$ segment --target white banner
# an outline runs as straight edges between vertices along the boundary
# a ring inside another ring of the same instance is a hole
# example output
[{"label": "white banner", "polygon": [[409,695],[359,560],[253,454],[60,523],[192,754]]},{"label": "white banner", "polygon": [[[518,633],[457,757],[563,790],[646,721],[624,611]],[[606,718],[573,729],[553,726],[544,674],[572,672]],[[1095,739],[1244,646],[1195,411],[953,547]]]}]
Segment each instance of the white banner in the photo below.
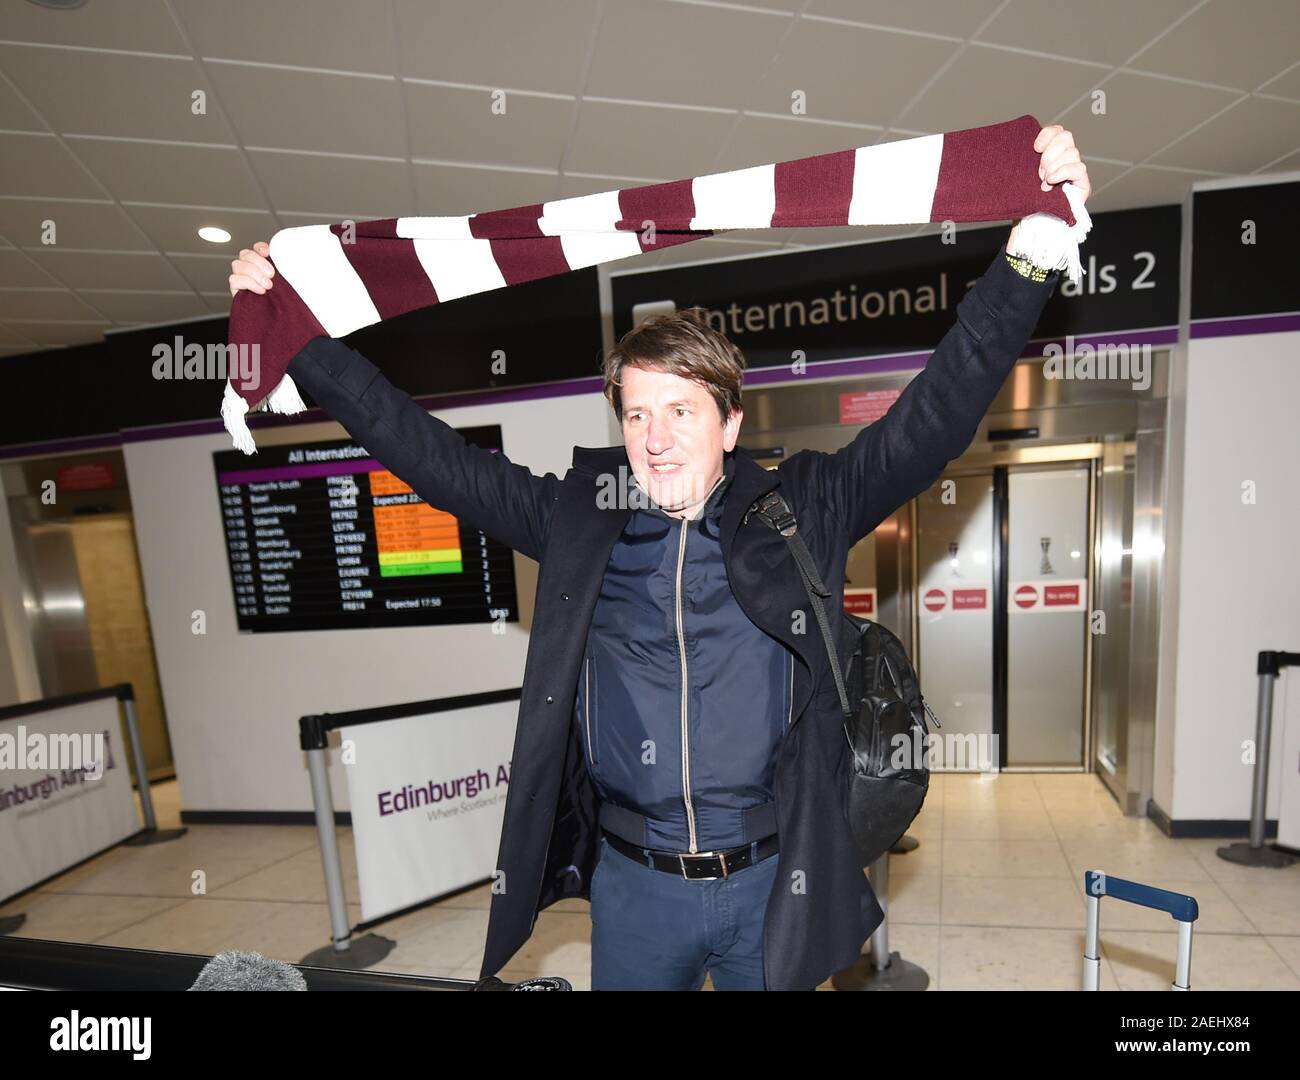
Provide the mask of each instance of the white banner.
[{"label": "white banner", "polygon": [[349,793],[363,920],[368,921],[493,876],[498,852],[519,701],[510,701],[340,728]]},{"label": "white banner", "polygon": [[110,847],[141,830],[127,763],[118,699],[107,697],[0,722],[0,899],[6,899]]}]

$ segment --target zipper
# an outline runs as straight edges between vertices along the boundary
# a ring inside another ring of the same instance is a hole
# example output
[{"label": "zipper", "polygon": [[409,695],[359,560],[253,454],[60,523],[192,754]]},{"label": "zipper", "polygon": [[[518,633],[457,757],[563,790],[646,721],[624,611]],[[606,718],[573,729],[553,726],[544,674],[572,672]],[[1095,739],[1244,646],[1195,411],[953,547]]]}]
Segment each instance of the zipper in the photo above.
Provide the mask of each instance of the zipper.
[{"label": "zipper", "polygon": [[595,765],[594,744],[592,740],[590,700],[590,656],[584,659],[584,714],[586,725],[589,761]]},{"label": "zipper", "polygon": [[676,575],[675,600],[675,613],[682,681],[680,711],[682,746],[682,781],[689,836],[689,851],[694,854],[697,850],[697,840],[693,807],[691,800],[688,734],[688,672],[684,636],[681,589],[684,558],[689,520],[682,517]]},{"label": "zipper", "polygon": [[789,693],[789,703],[786,729],[792,725],[793,698],[794,657],[792,653],[787,653],[790,670]]}]

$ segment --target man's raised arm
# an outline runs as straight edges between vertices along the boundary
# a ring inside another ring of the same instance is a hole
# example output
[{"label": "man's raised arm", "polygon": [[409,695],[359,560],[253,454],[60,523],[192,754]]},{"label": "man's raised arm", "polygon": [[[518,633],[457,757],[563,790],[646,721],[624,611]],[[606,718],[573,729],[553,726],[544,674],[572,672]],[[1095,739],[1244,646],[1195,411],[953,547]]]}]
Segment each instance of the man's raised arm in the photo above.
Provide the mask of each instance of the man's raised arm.
[{"label": "man's raised arm", "polygon": [[836,515],[852,543],[856,543],[893,511],[934,484],[948,463],[968,448],[981,421],[1028,342],[1060,273],[1054,271],[1043,283],[1021,276],[1008,262],[1001,246],[990,266],[958,304],[956,321],[917,375],[881,419],[867,426],[847,445],[834,454],[817,454],[809,464],[809,481],[814,497]]},{"label": "man's raised arm", "polygon": [[395,386],[365,356],[337,339],[317,336],[294,357],[287,370],[299,387],[304,388],[326,413],[341,424],[376,459],[430,505],[446,511],[524,555],[539,561],[560,482],[552,472],[540,478],[523,465],[512,463],[501,453],[477,448]]},{"label": "man's raised arm", "polygon": [[[382,464],[429,504],[448,512],[526,556],[540,561],[551,512],[561,484],[553,473],[539,478],[524,466],[511,463],[504,455],[475,447],[389,382],[365,356],[335,339],[321,336],[311,341],[292,360],[287,368],[297,386],[305,387],[316,402]],[[244,288],[262,295],[275,284],[268,243],[260,240],[233,260],[229,284],[232,297]]]},{"label": "man's raised arm", "polygon": [[[979,424],[1027,344],[1061,273],[1053,271],[1041,282],[1022,275],[1007,262],[1007,252],[1016,250],[1020,224],[1017,220],[1006,248],[1000,246],[990,267],[958,304],[957,320],[930,357],[923,371],[909,384],[883,418],[867,427],[837,454],[813,454],[807,464],[809,490],[838,517],[852,544],[857,542],[897,508],[932,485],[949,462],[963,453],[972,441]],[[1039,178],[1044,191],[1057,183],[1072,182],[1085,202],[1091,191],[1089,176],[1071,132],[1058,124],[1042,128],[1033,146],[1040,155]]]}]

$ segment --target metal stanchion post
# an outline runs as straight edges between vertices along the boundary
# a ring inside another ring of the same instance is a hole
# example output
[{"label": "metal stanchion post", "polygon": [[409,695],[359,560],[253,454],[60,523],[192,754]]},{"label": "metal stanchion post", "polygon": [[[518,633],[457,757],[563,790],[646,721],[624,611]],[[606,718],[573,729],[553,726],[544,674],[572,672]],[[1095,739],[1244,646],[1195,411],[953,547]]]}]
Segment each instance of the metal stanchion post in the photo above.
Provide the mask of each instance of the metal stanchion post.
[{"label": "metal stanchion post", "polygon": [[1251,816],[1248,842],[1231,844],[1217,849],[1218,856],[1236,864],[1259,867],[1280,868],[1292,865],[1297,860],[1295,856],[1265,844],[1267,785],[1270,750],[1274,684],[1281,668],[1300,665],[1300,653],[1262,651],[1258,654],[1257,671],[1259,678],[1256,719],[1256,754],[1252,784]]},{"label": "metal stanchion post", "polygon": [[124,841],[124,846],[147,846],[174,840],[186,834],[188,828],[158,830],[151,794],[145,758],[134,706],[133,686],[129,683],[122,683],[119,688],[119,698],[124,708],[128,738],[135,769],[145,828],[142,832]]},{"label": "metal stanchion post", "polygon": [[331,930],[332,944],[308,953],[300,963],[307,965],[360,970],[380,961],[392,951],[396,941],[371,933],[353,939],[348,920],[340,857],[335,829],[332,793],[329,780],[325,730],[316,717],[304,717],[300,723],[301,742],[306,754],[316,822],[321,852]]},{"label": "metal stanchion post", "polygon": [[870,938],[869,950],[851,967],[833,976],[832,983],[836,990],[847,991],[885,990],[893,991],[924,990],[929,986],[928,973],[918,965],[903,959],[897,951],[891,952],[889,945],[889,853],[885,852],[873,863],[870,872],[871,884],[885,917]]}]

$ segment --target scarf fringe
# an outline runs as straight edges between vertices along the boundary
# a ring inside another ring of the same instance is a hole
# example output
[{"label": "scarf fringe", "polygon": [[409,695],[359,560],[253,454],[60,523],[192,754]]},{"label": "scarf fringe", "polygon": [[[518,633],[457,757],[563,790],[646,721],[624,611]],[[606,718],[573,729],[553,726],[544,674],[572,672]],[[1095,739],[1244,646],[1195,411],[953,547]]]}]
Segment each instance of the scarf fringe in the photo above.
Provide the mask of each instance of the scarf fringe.
[{"label": "scarf fringe", "polygon": [[280,414],[296,414],[306,411],[306,406],[291,376],[286,372],[266,400],[266,407],[269,411]]},{"label": "scarf fringe", "polygon": [[1015,248],[1010,250],[1011,254],[1024,256],[1036,265],[1048,269],[1060,269],[1072,284],[1078,284],[1083,274],[1080,258],[1079,247],[1092,227],[1092,221],[1074,184],[1067,182],[1061,185],[1077,222],[1073,227],[1054,215],[1040,212],[1021,219],[1018,226]]},{"label": "scarf fringe", "polygon": [[246,420],[246,415],[249,410],[248,404],[234,389],[228,379],[224,391],[221,412],[225,428],[232,438],[235,447],[248,455],[256,453],[256,447]]},{"label": "scarf fringe", "polygon": [[[245,399],[235,391],[228,380],[225,386],[221,412],[225,428],[232,438],[235,447],[250,455],[256,453],[256,446],[247,422],[247,415],[250,409]],[[291,376],[287,372],[274,389],[254,411],[265,410],[279,414],[290,415],[306,411],[306,406]]]}]

